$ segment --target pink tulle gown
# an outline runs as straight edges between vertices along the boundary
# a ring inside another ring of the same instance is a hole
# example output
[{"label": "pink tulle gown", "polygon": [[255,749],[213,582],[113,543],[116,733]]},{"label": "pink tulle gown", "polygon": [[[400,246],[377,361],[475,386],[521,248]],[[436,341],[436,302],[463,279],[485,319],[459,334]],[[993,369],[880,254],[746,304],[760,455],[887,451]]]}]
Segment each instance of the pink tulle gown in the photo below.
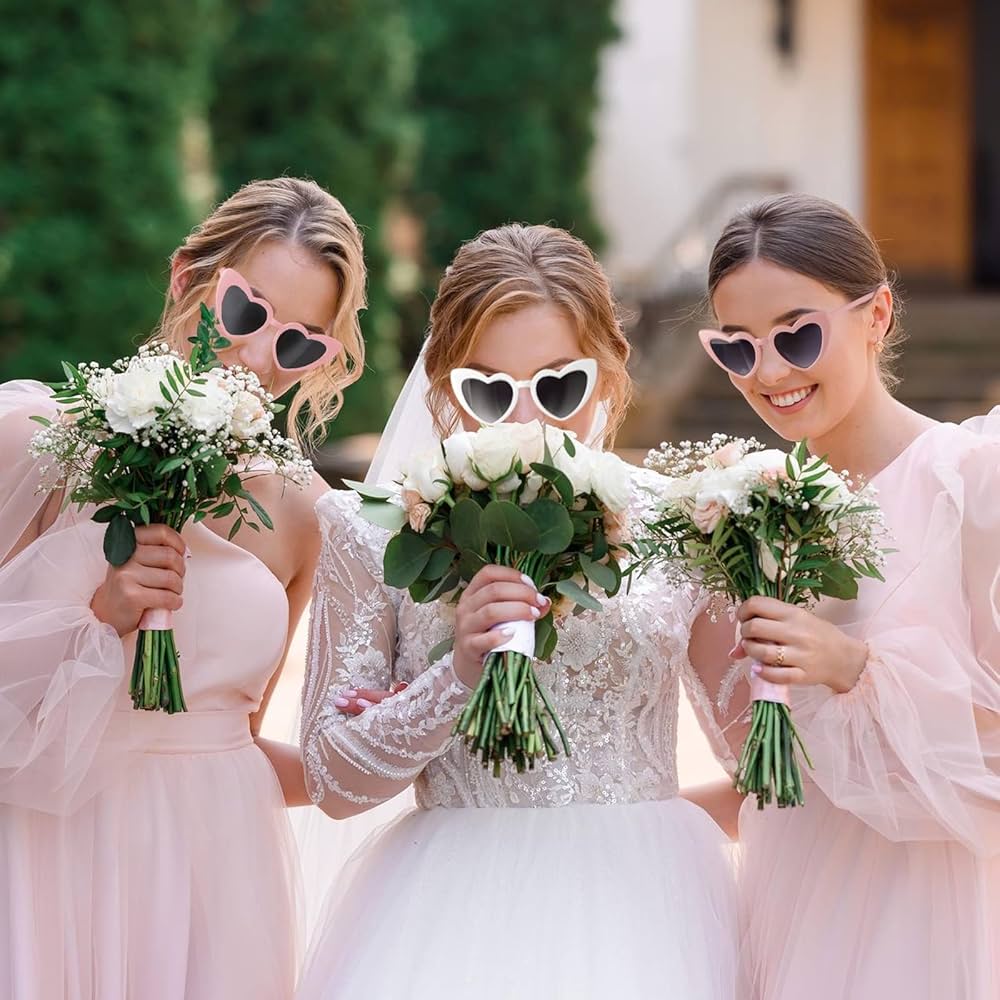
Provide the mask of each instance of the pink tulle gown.
[{"label": "pink tulle gown", "polygon": [[[283,652],[289,614],[283,587],[255,557],[199,524],[183,533],[191,552],[185,584],[185,606],[174,618],[189,714],[133,711],[127,692],[134,640],[123,642],[88,609],[93,593],[106,574],[101,527],[70,508],[43,536],[0,568],[0,996],[20,1000],[281,1000],[291,996],[295,971],[295,915],[291,843],[281,793],[270,763],[250,738],[249,721]],[[5,558],[46,498],[36,494],[38,467],[24,447],[34,428],[26,417],[53,411],[46,392],[35,382],[0,386],[0,558]]]},{"label": "pink tulle gown", "polygon": [[897,552],[888,556],[885,583],[864,580],[856,602],[823,601],[817,612],[868,643],[871,658],[855,689],[841,696],[824,687],[794,689],[793,712],[816,768],[807,775],[805,808],[757,811],[749,800],[742,810],[744,953],[754,980],[754,1000],[996,1000],[1000,991],[1000,412],[960,425],[940,424],[925,432],[874,479]]}]

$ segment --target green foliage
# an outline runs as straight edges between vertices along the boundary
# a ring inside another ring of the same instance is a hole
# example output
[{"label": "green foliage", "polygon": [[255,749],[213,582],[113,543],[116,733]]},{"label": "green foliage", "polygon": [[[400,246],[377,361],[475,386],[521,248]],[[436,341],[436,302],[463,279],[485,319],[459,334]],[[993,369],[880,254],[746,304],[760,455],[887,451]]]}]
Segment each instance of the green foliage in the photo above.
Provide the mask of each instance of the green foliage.
[{"label": "green foliage", "polygon": [[403,0],[256,0],[235,6],[216,60],[216,92],[211,114],[215,155],[225,195],[252,179],[287,174],[310,177],[340,198],[364,231],[370,305],[363,319],[368,359],[364,379],[348,390],[344,409],[332,428],[335,436],[381,429],[398,387],[398,324],[389,290],[389,258],[384,245],[383,224],[393,195],[400,187],[414,128],[406,108],[412,75],[412,49]]},{"label": "green foliage", "polygon": [[586,181],[592,142],[600,52],[616,35],[612,0],[537,0],[531,3],[510,3],[505,0],[409,0],[419,57],[414,102],[422,123],[422,144],[412,192],[412,207],[426,227],[427,287],[432,288],[459,245],[483,229],[513,221],[555,224],[569,229],[596,248],[602,237],[591,210]]},{"label": "green foliage", "polygon": [[168,256],[194,220],[183,193],[182,135],[186,119],[202,93],[206,59],[213,40],[219,0],[164,0],[156,4],[43,0],[32,4],[4,3],[0,36],[0,279],[0,377],[56,377],[60,358],[107,360],[128,352],[151,331],[161,310]]}]

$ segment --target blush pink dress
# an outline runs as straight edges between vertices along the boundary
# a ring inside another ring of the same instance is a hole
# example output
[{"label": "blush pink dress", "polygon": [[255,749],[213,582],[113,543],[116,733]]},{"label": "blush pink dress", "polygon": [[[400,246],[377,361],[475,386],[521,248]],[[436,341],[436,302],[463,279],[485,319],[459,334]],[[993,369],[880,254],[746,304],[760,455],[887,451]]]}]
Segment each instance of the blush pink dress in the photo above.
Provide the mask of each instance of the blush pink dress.
[{"label": "blush pink dress", "polygon": [[[183,533],[191,552],[185,583],[185,607],[174,617],[188,714],[134,712],[126,691],[134,645],[94,618],[88,603],[105,574],[101,527],[73,509],[65,511],[44,535],[0,568],[0,996],[20,1000],[280,1000],[294,991],[296,922],[292,844],[277,776],[250,736],[249,721],[283,652],[289,623],[283,586],[256,557],[198,524]],[[27,416],[51,412],[51,402],[37,382],[0,386],[0,448],[6,467],[0,477],[0,559],[4,559],[45,498],[35,493],[40,471],[24,450],[33,428]]]},{"label": "blush pink dress", "polygon": [[793,712],[816,767],[807,776],[805,808],[760,811],[748,800],[741,814],[743,952],[753,979],[755,1000],[991,1000],[1000,996],[1000,410],[962,426],[939,424],[924,433],[874,479],[897,552],[888,557],[885,582],[863,581],[856,602],[823,601],[817,612],[869,644],[870,660],[854,690],[840,696],[823,687],[793,689]]}]

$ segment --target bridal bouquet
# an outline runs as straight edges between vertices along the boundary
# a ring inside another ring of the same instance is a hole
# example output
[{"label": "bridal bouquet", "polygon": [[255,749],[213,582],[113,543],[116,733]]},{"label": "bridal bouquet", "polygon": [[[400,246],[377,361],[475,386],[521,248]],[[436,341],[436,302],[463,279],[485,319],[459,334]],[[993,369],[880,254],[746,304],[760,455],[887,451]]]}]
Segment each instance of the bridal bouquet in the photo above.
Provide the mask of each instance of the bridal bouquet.
[{"label": "bridal bouquet", "polygon": [[[738,603],[757,595],[773,597],[794,605],[810,605],[822,595],[848,600],[856,598],[860,577],[882,578],[884,522],[870,487],[855,489],[846,476],[837,474],[822,458],[811,458],[803,441],[790,453],[763,449],[759,442],[715,435],[709,443],[666,445],[650,453],[646,466],[669,476],[657,500],[654,517],[644,525],[648,535],[630,546],[637,560],[629,570],[639,570],[650,561],[669,561],[680,576]],[[787,688],[751,678],[752,723],[739,760],[734,785],[741,792],[755,794],[759,809],[774,799],[779,807],[802,805],[803,797],[797,750],[811,763],[790,716]]]},{"label": "bridal bouquet", "polygon": [[[123,565],[136,549],[135,525],[161,522],[179,531],[190,520],[236,516],[229,533],[230,540],[245,523],[255,531],[273,526],[267,513],[243,484],[255,475],[276,473],[299,486],[308,484],[313,470],[294,442],[278,433],[271,421],[280,408],[254,374],[241,368],[220,368],[214,352],[229,344],[217,331],[212,312],[204,306],[189,361],[162,345],[140,347],[138,354],[104,368],[92,362],[75,366],[63,363],[66,381],[53,386],[62,411],[58,419],[32,418],[45,426],[33,436],[29,451],[36,457],[51,456],[47,487],[64,489],[68,503],[97,506],[92,520],[106,524],[103,553],[113,566]],[[170,612],[147,609],[140,621],[130,688],[135,709],[186,711]]]},{"label": "bridal bouquet", "polygon": [[[623,577],[617,557],[623,551],[624,513],[633,495],[630,468],[613,454],[587,449],[568,433],[535,423],[498,425],[452,435],[430,453],[415,457],[401,483],[390,490],[349,483],[362,497],[362,515],[397,532],[384,550],[384,582],[407,591],[416,602],[457,601],[463,587],[487,564],[512,567],[531,578],[539,590],[553,600],[552,610],[537,622],[518,622],[499,627],[515,632],[509,641],[487,656],[481,678],[454,730],[498,777],[506,759],[520,771],[534,766],[535,758],[571,752],[563,727],[533,668],[535,659],[549,660],[558,642],[554,619],[565,613],[602,609],[592,590],[610,597],[618,592]],[[432,650],[432,662],[449,649],[451,641]]]}]

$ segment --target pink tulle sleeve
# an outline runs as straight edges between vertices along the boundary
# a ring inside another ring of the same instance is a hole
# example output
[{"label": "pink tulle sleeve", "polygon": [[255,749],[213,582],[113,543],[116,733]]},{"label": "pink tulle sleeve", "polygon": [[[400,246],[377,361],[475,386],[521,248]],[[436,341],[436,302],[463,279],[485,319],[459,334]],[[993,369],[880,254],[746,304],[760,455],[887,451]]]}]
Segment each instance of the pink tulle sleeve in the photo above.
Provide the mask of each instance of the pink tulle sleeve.
[{"label": "pink tulle sleeve", "polygon": [[114,710],[124,682],[125,667],[121,642],[114,629],[96,620],[89,604],[105,573],[100,528],[67,509],[48,530],[25,546],[23,540],[49,496],[39,491],[42,463],[28,455],[28,443],[39,425],[29,419],[32,415],[51,416],[55,409],[50,393],[39,383],[21,381],[0,385],[0,450],[5,462],[0,477],[0,802],[56,813],[70,812],[107,783],[122,765],[125,734],[116,727]]},{"label": "pink tulle sleeve", "polygon": [[877,481],[899,551],[889,557],[885,584],[864,582],[857,621],[844,629],[868,642],[869,661],[854,690],[839,696],[821,688],[807,689],[794,704],[795,716],[816,767],[811,776],[834,804],[852,813],[892,841],[954,839],[982,857],[1000,855],[1000,411],[966,428],[934,428]]}]

